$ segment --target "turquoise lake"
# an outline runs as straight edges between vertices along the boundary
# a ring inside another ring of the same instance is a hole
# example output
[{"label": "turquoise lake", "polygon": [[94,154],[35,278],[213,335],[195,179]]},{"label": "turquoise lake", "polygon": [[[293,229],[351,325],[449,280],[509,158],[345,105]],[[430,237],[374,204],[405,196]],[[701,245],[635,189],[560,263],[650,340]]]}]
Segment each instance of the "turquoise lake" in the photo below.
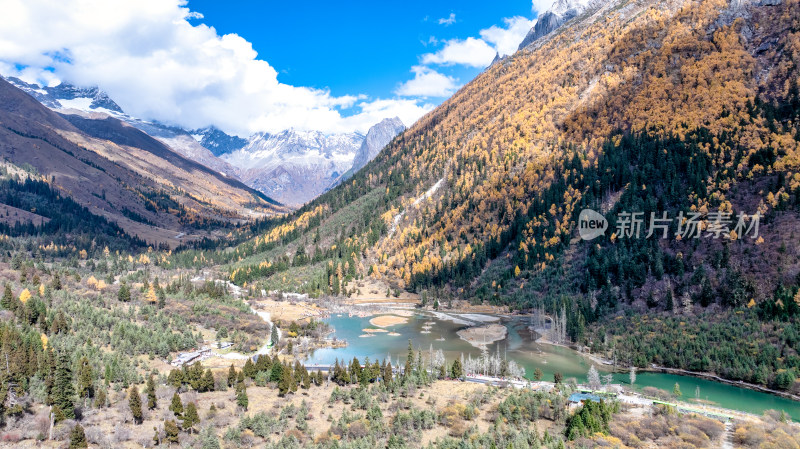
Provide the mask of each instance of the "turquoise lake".
[{"label": "turquoise lake", "polygon": [[[348,346],[341,348],[316,350],[307,358],[307,363],[332,364],[336,359],[348,361],[357,356],[363,363],[365,356],[372,361],[391,357],[393,364],[398,358],[404,362],[409,339],[414,347],[427,351],[432,344],[434,350],[442,349],[449,361],[468,353],[477,358],[481,351],[460,338],[456,333],[467,325],[437,319],[427,314],[415,313],[406,324],[394,326],[387,329],[400,335],[392,336],[387,333],[376,333],[374,337],[363,338],[363,329],[376,328],[369,323],[371,317],[336,315],[326,319],[334,330],[332,336],[348,341]],[[771,409],[784,411],[796,420],[800,418],[800,402],[770,394],[699,378],[654,372],[639,372],[634,387],[638,389],[648,386],[670,391],[677,382],[685,399],[694,398],[699,391],[699,398],[721,407],[759,414]],[[527,329],[526,324],[519,318],[502,320],[508,331],[507,338],[488,346],[490,351],[499,351],[509,359],[515,361],[526,369],[526,377],[531,378],[535,369],[539,368],[544,374],[544,380],[552,380],[555,372],[563,373],[565,379],[572,377],[583,383],[592,361],[575,351],[564,347],[536,343],[534,334]],[[629,384],[629,375],[625,373],[614,373],[614,383]],[[425,333],[425,322],[432,323],[429,333]],[[609,371],[605,366],[596,366],[601,373]]]}]

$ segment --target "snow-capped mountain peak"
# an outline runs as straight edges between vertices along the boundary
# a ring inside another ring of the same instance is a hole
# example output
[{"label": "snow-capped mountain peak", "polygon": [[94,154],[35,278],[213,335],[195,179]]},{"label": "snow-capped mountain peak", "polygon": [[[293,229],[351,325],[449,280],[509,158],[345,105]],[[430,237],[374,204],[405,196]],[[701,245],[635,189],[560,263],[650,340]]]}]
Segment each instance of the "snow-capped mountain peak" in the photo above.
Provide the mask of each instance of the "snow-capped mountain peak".
[{"label": "snow-capped mountain peak", "polygon": [[224,154],[233,152],[242,148],[247,144],[248,140],[237,136],[232,136],[227,134],[212,125],[205,128],[194,130],[189,133],[203,146],[208,149],[216,156],[220,156]]},{"label": "snow-capped mountain peak", "polygon": [[548,10],[539,14],[536,23],[523,40],[519,47],[520,50],[530,45],[539,39],[553,32],[567,22],[589,10],[600,6],[609,0],[556,0]]},{"label": "snow-capped mountain peak", "polygon": [[299,205],[307,202],[324,192],[368,163],[393,138],[406,128],[398,118],[384,120],[370,128],[366,136],[357,132],[334,134],[326,134],[318,131],[290,129],[275,133],[257,133],[249,138],[246,146],[222,157],[228,162],[238,168],[241,177],[246,184],[285,204]]},{"label": "snow-capped mountain peak", "polygon": [[586,10],[595,0],[556,0],[548,11],[549,12],[562,16],[566,15],[571,11],[576,11],[579,13]]},{"label": "snow-capped mountain peak", "polygon": [[365,137],[362,133],[348,133],[328,135],[318,131],[289,129],[276,133],[257,133],[250,137],[244,147],[223,156],[224,160],[238,168],[241,177],[244,182],[285,204],[299,205],[311,200],[323,192],[331,183],[352,166],[354,157]]},{"label": "snow-capped mountain peak", "polygon": [[86,112],[102,112],[112,115],[124,114],[122,110],[107,94],[96,87],[81,88],[69,84],[63,83],[53,87],[45,87],[30,83],[14,77],[8,77],[7,81],[32,96],[46,106],[52,109],[74,109]]}]

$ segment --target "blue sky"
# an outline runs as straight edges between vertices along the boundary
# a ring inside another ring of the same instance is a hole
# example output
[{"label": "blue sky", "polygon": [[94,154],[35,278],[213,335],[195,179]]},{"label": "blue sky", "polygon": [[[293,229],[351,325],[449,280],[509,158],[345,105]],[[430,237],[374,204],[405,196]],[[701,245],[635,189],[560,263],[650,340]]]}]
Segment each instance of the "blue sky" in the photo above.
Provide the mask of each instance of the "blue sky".
[{"label": "blue sky", "polygon": [[[503,24],[503,18],[520,16],[532,19],[534,15],[530,1],[415,1],[403,3],[389,2],[289,2],[189,0],[189,8],[204,15],[201,21],[216,28],[221,34],[236,33],[251,42],[259,57],[269,62],[279,72],[278,79],[289,84],[330,89],[334,95],[344,95],[356,92],[378,97],[389,97],[400,83],[414,77],[409,68],[418,64],[420,56],[442,48],[445,40],[478,37],[480,30]],[[463,83],[477,75],[482,69],[461,65],[440,67],[438,71],[457,78]],[[452,13],[456,22],[449,24]]]},{"label": "blue sky", "polygon": [[512,54],[533,24],[537,11],[546,9],[553,0],[476,1],[448,2],[434,0],[401,4],[385,2],[303,2],[180,0],[4,0],[4,14],[0,15],[0,74],[49,85],[67,82],[81,86],[99,86],[130,115],[193,129],[213,125],[229,133],[245,137],[255,132],[275,132],[290,128],[336,132],[364,131],[384,118],[398,116],[408,127],[488,66],[496,53]]}]

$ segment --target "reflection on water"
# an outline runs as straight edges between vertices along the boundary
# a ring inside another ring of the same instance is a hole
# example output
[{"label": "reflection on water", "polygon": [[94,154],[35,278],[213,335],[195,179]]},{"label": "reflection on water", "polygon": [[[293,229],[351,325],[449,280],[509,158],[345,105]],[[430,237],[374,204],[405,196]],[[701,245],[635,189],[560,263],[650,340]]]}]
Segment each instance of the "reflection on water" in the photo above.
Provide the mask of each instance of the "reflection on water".
[{"label": "reflection on water", "polygon": [[[393,363],[398,360],[404,363],[409,339],[415,349],[426,351],[432,346],[434,350],[442,349],[449,362],[462,355],[480,356],[480,351],[460,338],[455,332],[467,326],[449,321],[440,320],[428,315],[417,314],[409,318],[409,323],[388,328],[391,333],[376,333],[369,337],[360,337],[365,329],[374,327],[369,324],[369,318],[336,315],[327,320],[335,330],[334,337],[347,340],[348,346],[343,348],[317,350],[307,358],[307,363],[320,364],[331,364],[336,359],[350,361],[354,356],[363,361],[366,356],[372,361],[391,357]],[[497,351],[526,368],[526,376],[531,378],[537,367],[543,372],[544,380],[552,381],[554,372],[561,372],[566,380],[573,376],[579,382],[584,382],[591,363],[589,359],[568,348],[536,343],[534,334],[530,332],[522,318],[502,320],[508,331],[506,339],[487,346],[491,352]],[[760,392],[698,378],[660,373],[641,372],[637,374],[636,388],[649,386],[671,391],[675,383],[679,384],[685,399],[692,399],[699,391],[699,399],[709,401],[719,406],[759,414],[768,409],[783,410],[795,419],[800,418],[800,402]],[[630,379],[626,373],[614,373],[614,382],[627,385]],[[608,370],[604,367],[598,366],[599,371]]]}]

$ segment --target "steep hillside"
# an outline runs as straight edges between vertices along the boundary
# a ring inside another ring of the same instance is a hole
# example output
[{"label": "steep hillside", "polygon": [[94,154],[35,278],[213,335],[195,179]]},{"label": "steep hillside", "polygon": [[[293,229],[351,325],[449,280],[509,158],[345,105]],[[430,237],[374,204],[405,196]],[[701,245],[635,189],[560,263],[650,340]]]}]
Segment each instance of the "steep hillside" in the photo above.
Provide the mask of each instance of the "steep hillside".
[{"label": "steep hillside", "polygon": [[[741,351],[742,343],[719,341],[732,347],[714,353],[707,365],[693,361],[709,355],[707,343],[696,344],[703,320],[724,321],[734,309],[761,349],[781,347],[785,357],[763,368],[769,385],[776,385],[779,373],[800,368],[795,339],[761,326],[758,321],[791,318],[799,311],[800,264],[798,199],[800,195],[797,64],[800,59],[800,4],[796,1],[626,1],[591,2],[571,20],[514,55],[496,63],[397,139],[353,178],[297,212],[296,217],[240,248],[230,268],[233,282],[323,293],[349,293],[356,289],[351,280],[368,277],[399,290],[544,309],[563,318],[566,338],[609,351],[617,328],[594,325],[625,311],[680,316],[692,323],[691,352],[676,360],[628,343],[624,358],[692,369],[705,366],[732,378],[755,379],[741,374],[761,363]],[[665,239],[646,238],[647,224],[638,240],[625,235],[619,227],[623,211],[673,217]],[[578,213],[586,207],[605,213],[610,230],[592,243],[580,241],[576,228]],[[748,226],[757,211],[761,216],[758,236],[736,225],[742,213]],[[701,237],[686,234],[686,223],[674,219],[682,213],[700,226]],[[304,276],[285,276],[282,271],[302,264]],[[720,216],[732,222],[713,237]]]},{"label": "steep hillside", "polygon": [[187,158],[232,178],[238,178],[236,169],[217,157],[217,152],[236,145],[240,142],[239,148],[247,142],[242,139],[230,136],[214,128],[209,128],[190,132],[177,127],[140,119],[126,114],[107,94],[96,87],[80,88],[67,83],[62,83],[53,87],[31,84],[14,77],[8,77],[7,81],[56,112],[102,120],[109,116],[127,123],[160,141],[174,151]]},{"label": "steep hillside", "polygon": [[140,131],[113,118],[95,120],[75,115],[61,116],[47,109],[25,93],[2,80],[0,84],[0,150],[5,160],[15,165],[28,167],[54,188],[94,213],[117,223],[128,232],[152,243],[167,242],[176,244],[184,239],[175,236],[181,234],[206,233],[205,229],[215,223],[220,226],[282,210],[262,195],[241,184],[173,152],[163,144]]}]

